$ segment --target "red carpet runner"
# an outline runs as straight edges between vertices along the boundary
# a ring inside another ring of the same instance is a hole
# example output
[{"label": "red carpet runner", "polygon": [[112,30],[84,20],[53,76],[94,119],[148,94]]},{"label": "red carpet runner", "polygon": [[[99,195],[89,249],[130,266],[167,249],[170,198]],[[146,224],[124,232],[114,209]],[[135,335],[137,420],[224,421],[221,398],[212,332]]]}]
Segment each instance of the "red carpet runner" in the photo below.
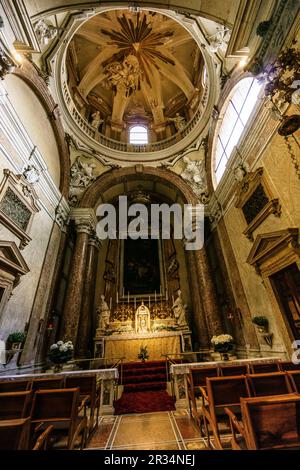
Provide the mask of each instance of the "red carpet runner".
[{"label": "red carpet runner", "polygon": [[115,415],[135,413],[142,413],[158,411],[170,411],[175,410],[174,401],[172,397],[170,397],[166,391],[166,361],[152,361],[148,362],[128,363],[123,365],[123,380],[124,390],[120,399],[114,402],[115,411]]}]

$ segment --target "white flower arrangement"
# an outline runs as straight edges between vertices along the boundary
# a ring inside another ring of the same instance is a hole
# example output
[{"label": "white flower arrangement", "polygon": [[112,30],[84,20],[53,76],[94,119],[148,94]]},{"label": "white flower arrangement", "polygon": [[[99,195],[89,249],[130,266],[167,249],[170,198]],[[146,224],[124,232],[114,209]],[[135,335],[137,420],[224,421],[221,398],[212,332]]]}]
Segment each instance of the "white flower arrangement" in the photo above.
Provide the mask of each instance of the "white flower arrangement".
[{"label": "white flower arrangement", "polygon": [[233,342],[233,338],[231,335],[227,334],[220,334],[222,335],[214,336],[212,337],[211,342],[213,345],[229,343],[230,341],[231,343]]},{"label": "white flower arrangement", "polygon": [[213,344],[214,348],[215,351],[220,352],[226,353],[233,349],[234,340],[232,336],[228,334],[220,334],[222,335],[214,336],[212,337],[211,342]]},{"label": "white flower arrangement", "polygon": [[57,364],[64,363],[68,361],[72,358],[74,349],[73,345],[71,341],[64,342],[60,340],[56,343],[52,344],[50,347],[49,358],[53,363]]}]

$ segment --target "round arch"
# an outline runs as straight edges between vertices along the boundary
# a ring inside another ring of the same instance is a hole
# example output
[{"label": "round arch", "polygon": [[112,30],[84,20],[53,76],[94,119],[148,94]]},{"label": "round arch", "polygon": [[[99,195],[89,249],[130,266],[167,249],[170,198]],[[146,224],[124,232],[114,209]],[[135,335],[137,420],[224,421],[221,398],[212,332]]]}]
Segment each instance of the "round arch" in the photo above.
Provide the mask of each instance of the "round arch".
[{"label": "round arch", "polygon": [[195,194],[185,181],[173,172],[147,166],[137,165],[138,166],[111,170],[105,173],[96,180],[88,189],[81,200],[80,207],[83,208],[94,208],[104,192],[114,185],[125,181],[138,179],[143,180],[147,180],[151,179],[169,186],[179,192],[181,196],[186,204],[196,205],[199,201]]},{"label": "round arch", "polygon": [[58,107],[49,92],[46,84],[42,78],[39,75],[34,65],[24,58],[21,67],[15,67],[12,73],[21,79],[30,87],[41,103],[47,113],[57,144],[60,162],[60,183],[59,188],[64,197],[68,198],[69,186],[70,168],[68,147],[65,138],[65,132],[60,117]]}]

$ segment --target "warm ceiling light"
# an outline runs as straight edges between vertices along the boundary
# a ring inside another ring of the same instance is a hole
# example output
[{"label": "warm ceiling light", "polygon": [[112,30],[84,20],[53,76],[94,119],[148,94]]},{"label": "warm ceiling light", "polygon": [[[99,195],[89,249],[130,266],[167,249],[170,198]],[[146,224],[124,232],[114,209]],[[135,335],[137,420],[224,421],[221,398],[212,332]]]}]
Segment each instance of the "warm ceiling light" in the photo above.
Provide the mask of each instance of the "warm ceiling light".
[{"label": "warm ceiling light", "polygon": [[244,66],[247,64],[248,58],[249,57],[242,57],[240,61],[239,62],[239,66],[243,67]]},{"label": "warm ceiling light", "polygon": [[14,51],[13,54],[15,60],[19,63],[21,63],[23,59],[22,55],[16,51]]}]

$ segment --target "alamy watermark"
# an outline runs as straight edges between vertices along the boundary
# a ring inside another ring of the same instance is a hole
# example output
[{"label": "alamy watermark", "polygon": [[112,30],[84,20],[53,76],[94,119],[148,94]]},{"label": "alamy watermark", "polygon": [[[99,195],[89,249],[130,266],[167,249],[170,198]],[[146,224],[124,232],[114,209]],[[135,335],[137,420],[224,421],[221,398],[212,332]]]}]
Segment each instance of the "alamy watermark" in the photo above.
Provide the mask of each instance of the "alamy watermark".
[{"label": "alamy watermark", "polygon": [[204,239],[204,204],[199,204],[193,205],[187,204],[182,206],[177,203],[170,205],[166,204],[167,203],[146,205],[141,203],[128,204],[128,200],[127,196],[119,196],[119,203],[117,209],[113,204],[106,203],[99,205],[96,211],[96,215],[98,220],[96,228],[97,237],[102,240],[107,239],[125,239],[129,238],[134,239],[170,239],[171,237],[175,239],[180,239],[184,241],[186,250],[198,250],[203,247]]}]

